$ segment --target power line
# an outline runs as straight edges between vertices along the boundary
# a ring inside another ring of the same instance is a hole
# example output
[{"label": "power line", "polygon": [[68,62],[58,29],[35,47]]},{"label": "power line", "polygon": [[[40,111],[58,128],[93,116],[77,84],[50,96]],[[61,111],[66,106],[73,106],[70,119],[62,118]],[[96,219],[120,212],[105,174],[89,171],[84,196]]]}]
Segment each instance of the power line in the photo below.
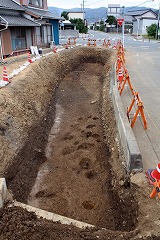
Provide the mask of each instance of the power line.
[{"label": "power line", "polygon": [[150,0],[146,1],[138,5],[133,7],[129,7],[127,10],[129,9],[130,10],[140,6],[148,2],[153,2],[155,0]]},{"label": "power line", "polygon": [[86,5],[87,6],[93,5],[100,2],[104,1],[105,0],[100,0],[98,1],[97,1],[93,3]]}]

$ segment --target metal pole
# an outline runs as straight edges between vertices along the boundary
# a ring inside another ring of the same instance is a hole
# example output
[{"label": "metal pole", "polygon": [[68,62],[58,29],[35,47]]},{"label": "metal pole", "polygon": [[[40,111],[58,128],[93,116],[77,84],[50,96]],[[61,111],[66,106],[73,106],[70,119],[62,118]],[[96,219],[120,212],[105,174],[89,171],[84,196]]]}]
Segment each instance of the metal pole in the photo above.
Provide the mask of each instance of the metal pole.
[{"label": "metal pole", "polygon": [[137,17],[137,38],[138,40],[139,30],[139,19]]},{"label": "metal pole", "polygon": [[83,22],[84,20],[84,2],[86,1],[83,0],[83,4],[82,2],[83,6]]},{"label": "metal pole", "polygon": [[3,60],[3,55],[2,42],[2,33],[0,31],[0,44],[1,56],[2,62]]},{"label": "metal pole", "polygon": [[[124,48],[124,29],[125,21],[123,21],[122,26],[122,38],[123,50]],[[124,18],[124,9],[125,7],[123,5],[122,9],[123,7],[123,20]]]},{"label": "metal pole", "polygon": [[158,16],[157,28],[156,33],[156,39],[159,39],[158,30],[159,32],[159,28],[160,14],[160,1],[158,0],[159,3]]}]

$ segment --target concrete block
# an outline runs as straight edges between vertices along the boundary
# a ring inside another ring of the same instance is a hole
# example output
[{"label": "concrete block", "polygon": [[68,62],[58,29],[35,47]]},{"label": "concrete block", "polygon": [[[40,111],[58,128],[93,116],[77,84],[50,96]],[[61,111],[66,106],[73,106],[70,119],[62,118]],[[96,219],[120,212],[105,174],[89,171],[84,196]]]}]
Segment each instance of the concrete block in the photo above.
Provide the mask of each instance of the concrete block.
[{"label": "concrete block", "polygon": [[126,166],[128,171],[133,171],[137,172],[138,171],[142,171],[143,168],[142,163],[142,158],[137,142],[130,125],[123,106],[119,92],[116,85],[115,87],[113,84],[112,89],[112,99],[114,107],[116,120],[121,142],[123,148],[126,161]]},{"label": "concrete block", "polygon": [[7,194],[7,188],[5,178],[0,178],[0,208],[2,208]]},{"label": "concrete block", "polygon": [[92,228],[96,226],[90,224],[79,221],[69,218],[68,218],[64,216],[53,213],[43,210],[18,202],[15,201],[14,204],[14,206],[22,207],[22,208],[26,209],[26,210],[31,212],[35,212],[37,216],[38,217],[40,218],[41,217],[54,222],[58,222],[58,221],[62,224],[71,225],[71,224],[79,228],[85,228],[89,227]]}]

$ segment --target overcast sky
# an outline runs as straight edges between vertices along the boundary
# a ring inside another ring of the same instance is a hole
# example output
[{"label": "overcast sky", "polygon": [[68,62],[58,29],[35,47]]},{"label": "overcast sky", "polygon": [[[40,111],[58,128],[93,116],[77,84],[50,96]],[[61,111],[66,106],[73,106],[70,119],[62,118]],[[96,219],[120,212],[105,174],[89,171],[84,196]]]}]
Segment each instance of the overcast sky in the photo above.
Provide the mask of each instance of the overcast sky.
[{"label": "overcast sky", "polygon": [[[156,8],[158,9],[159,4],[160,0],[147,0],[149,1],[141,0],[85,0],[85,6],[86,8],[90,8],[107,7],[109,3],[110,4],[120,4],[120,6],[127,6],[125,7],[134,6],[143,6],[151,8]],[[48,6],[52,6],[65,9],[73,8],[77,7],[80,8],[83,0],[48,0]]]}]

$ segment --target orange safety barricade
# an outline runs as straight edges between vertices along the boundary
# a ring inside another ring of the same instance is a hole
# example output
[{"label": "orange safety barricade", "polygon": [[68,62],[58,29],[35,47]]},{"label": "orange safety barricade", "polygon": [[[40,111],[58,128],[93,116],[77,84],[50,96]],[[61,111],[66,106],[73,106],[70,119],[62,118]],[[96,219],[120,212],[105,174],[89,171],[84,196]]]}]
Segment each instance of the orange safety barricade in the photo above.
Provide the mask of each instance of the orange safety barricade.
[{"label": "orange safety barricade", "polygon": [[72,37],[68,38],[67,46],[68,45],[76,45],[76,38],[75,37]]},{"label": "orange safety barricade", "polygon": [[109,38],[107,41],[107,46],[111,46],[111,42]]},{"label": "orange safety barricade", "polygon": [[90,39],[89,37],[88,42],[87,46],[88,45],[89,46],[97,46],[96,43],[96,39]]},{"label": "orange safety barricade", "polygon": [[106,39],[104,39],[103,42],[103,46],[106,47],[107,43],[106,44]]},{"label": "orange safety barricade", "polygon": [[139,96],[138,92],[134,92],[134,97],[129,108],[127,108],[127,116],[130,121],[130,119],[129,114],[132,109],[132,108],[135,102],[137,106],[138,107],[131,123],[131,127],[133,127],[137,118],[137,117],[139,113],[141,114],[144,125],[144,129],[147,129],[147,123],[146,118],[144,112],[144,108],[143,103]]},{"label": "orange safety barricade", "polygon": [[120,90],[120,94],[121,96],[124,89],[125,84],[126,85],[127,82],[131,91],[132,95],[134,95],[134,93],[133,88],[131,83],[129,74],[128,73],[127,69],[125,69],[124,72],[124,81],[123,81],[121,86],[120,87],[119,92]]},{"label": "orange safety barricade", "polygon": [[160,181],[156,180],[154,183],[154,188],[151,193],[150,196],[150,198],[154,198],[156,195],[157,194],[160,199]]}]

